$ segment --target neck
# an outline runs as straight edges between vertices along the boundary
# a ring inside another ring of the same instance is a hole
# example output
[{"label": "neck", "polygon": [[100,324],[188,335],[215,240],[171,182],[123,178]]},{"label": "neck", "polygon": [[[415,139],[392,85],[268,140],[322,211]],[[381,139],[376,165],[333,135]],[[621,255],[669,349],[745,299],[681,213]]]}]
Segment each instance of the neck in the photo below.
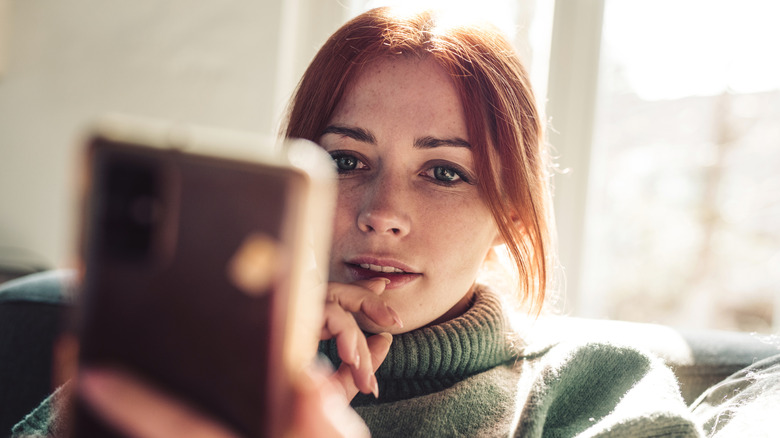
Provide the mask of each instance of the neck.
[{"label": "neck", "polygon": [[475,289],[473,286],[456,304],[442,315],[426,325],[424,327],[429,327],[449,321],[462,315],[472,307],[475,297]]},{"label": "neck", "polygon": [[[500,296],[481,287],[475,287],[469,297],[472,305],[459,316],[434,326],[424,327],[394,336],[388,355],[376,373],[380,388],[380,402],[397,400],[433,392],[449,387],[464,378],[512,360],[516,355]],[[321,352],[327,355],[337,367],[340,363],[337,347],[334,339],[321,344]],[[378,402],[373,397],[359,394],[353,402],[353,406]],[[470,300],[462,300],[468,305]]]}]

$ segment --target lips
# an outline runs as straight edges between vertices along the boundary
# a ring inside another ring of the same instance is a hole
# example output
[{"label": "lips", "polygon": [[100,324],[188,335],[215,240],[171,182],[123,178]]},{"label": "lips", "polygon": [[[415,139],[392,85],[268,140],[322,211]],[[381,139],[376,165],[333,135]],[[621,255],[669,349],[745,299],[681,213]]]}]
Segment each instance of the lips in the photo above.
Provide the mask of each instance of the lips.
[{"label": "lips", "polygon": [[421,277],[421,273],[415,272],[413,268],[399,262],[390,260],[384,260],[363,257],[351,260],[345,263],[349,275],[353,281],[370,279],[379,277],[386,278],[391,281],[386,287],[386,289],[392,289],[400,287],[409,283]]}]

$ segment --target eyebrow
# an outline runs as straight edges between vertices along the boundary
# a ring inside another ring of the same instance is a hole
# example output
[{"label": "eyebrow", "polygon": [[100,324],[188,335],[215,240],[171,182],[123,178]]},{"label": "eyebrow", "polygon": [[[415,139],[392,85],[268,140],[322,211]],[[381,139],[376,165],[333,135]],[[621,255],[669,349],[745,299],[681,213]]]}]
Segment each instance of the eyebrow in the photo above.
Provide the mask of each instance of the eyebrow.
[{"label": "eyebrow", "polygon": [[465,140],[458,137],[445,139],[442,139],[429,136],[415,139],[414,147],[420,149],[427,149],[434,148],[442,146],[459,147],[471,148],[471,145]]},{"label": "eyebrow", "polygon": [[322,134],[323,135],[331,133],[348,137],[358,141],[375,145],[377,142],[373,134],[365,129],[331,125],[331,126],[326,127]]},{"label": "eyebrow", "polygon": [[[360,128],[334,125],[330,125],[323,131],[322,135],[329,134],[335,134],[345,136],[361,142],[376,145],[376,137],[370,131]],[[415,140],[414,147],[418,149],[429,149],[443,146],[471,148],[470,143],[463,139],[458,137],[448,138],[443,139],[430,136],[425,136]]]}]

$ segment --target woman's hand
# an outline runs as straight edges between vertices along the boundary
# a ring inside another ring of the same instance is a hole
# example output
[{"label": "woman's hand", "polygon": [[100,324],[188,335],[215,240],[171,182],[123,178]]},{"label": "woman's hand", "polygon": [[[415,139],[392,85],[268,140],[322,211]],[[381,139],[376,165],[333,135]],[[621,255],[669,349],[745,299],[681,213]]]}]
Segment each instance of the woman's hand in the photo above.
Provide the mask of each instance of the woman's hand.
[{"label": "woman's hand", "polygon": [[381,327],[404,327],[397,313],[385,303],[381,296],[389,280],[382,278],[374,278],[369,280],[363,280],[348,284],[329,282],[325,310],[325,319],[321,339],[336,338],[338,353],[342,363],[334,376],[342,383],[346,399],[351,400],[358,392],[371,393],[378,397],[378,385],[374,373],[388,353],[393,337],[388,333],[382,333],[366,338],[355,320],[353,313],[361,313]]},{"label": "woman's hand", "polygon": [[[201,438],[239,438],[234,433],[222,425],[151,386],[127,374],[112,370],[87,369],[81,372],[76,387],[83,399],[108,423],[127,436],[137,438],[150,438],[178,436]],[[350,407],[342,392],[341,385],[330,376],[330,370],[310,368],[302,372],[294,388],[294,397],[292,429],[287,436],[294,437],[334,438],[369,437],[369,432],[362,420]]]},{"label": "woman's hand", "polygon": [[202,415],[184,404],[149,385],[127,374],[114,370],[100,370],[88,369],[81,371],[77,380],[77,389],[83,399],[104,421],[131,438],[149,438],[179,436],[202,438],[239,438],[220,424]]}]

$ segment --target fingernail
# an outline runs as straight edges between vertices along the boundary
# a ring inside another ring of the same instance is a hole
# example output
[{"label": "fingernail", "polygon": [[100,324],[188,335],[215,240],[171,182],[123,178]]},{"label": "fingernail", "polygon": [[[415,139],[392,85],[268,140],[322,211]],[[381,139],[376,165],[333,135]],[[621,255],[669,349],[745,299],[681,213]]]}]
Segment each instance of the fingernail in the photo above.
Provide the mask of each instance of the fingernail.
[{"label": "fingernail", "polygon": [[379,397],[379,391],[378,382],[375,376],[372,373],[371,378],[371,384],[372,392],[375,398],[378,399]]},{"label": "fingernail", "polygon": [[386,304],[385,305],[385,306],[388,311],[391,315],[395,323],[399,328],[403,328],[403,324],[399,316],[396,311]]},{"label": "fingernail", "polygon": [[355,350],[353,357],[353,365],[355,369],[360,368],[360,356],[358,352],[356,351]]},{"label": "fingernail", "polygon": [[384,285],[389,285],[391,282],[391,280],[387,278],[381,277],[374,277],[373,280],[380,280],[384,282],[386,284]]},{"label": "fingernail", "polygon": [[393,338],[391,334],[387,332],[380,332],[382,333],[378,333],[378,335],[383,337],[384,338],[390,343],[392,343]]}]

